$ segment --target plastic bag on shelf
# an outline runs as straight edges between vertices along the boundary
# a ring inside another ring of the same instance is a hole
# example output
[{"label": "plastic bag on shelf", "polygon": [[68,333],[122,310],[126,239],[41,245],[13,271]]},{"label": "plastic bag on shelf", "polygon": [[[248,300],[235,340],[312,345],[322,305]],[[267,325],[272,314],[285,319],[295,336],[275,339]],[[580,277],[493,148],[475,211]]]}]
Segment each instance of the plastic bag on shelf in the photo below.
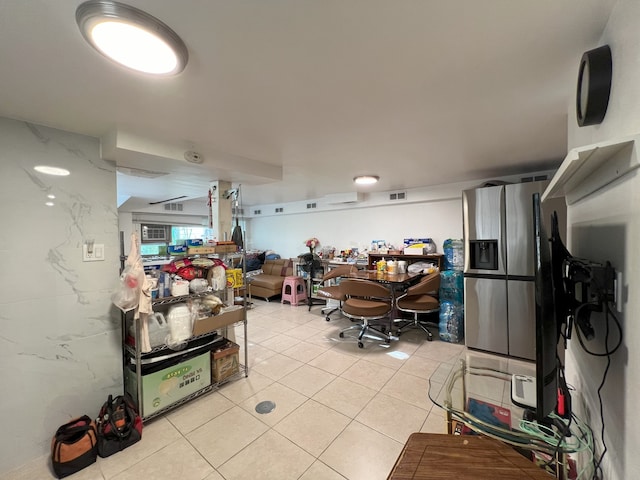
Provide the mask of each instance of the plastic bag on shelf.
[{"label": "plastic bag on shelf", "polygon": [[138,305],[139,301],[141,288],[144,281],[144,270],[141,271],[133,266],[127,265],[120,276],[118,283],[111,297],[113,304],[125,312],[135,309]]}]

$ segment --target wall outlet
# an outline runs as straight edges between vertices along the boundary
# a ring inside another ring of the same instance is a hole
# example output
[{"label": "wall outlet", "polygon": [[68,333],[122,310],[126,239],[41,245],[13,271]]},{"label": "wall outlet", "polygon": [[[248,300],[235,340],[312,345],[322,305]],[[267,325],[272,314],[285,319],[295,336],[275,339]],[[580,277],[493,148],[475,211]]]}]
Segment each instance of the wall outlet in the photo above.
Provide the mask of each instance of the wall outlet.
[{"label": "wall outlet", "polygon": [[103,261],[105,260],[104,251],[104,244],[93,244],[93,247],[90,252],[88,244],[83,244],[83,262]]}]

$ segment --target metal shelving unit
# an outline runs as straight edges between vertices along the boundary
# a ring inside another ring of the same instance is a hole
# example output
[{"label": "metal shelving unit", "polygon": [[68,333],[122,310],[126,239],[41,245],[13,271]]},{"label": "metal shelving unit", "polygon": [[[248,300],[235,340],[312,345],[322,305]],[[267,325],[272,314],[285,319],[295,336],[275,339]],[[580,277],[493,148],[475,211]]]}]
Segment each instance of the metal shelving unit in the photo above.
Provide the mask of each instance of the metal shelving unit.
[{"label": "metal shelving unit", "polygon": [[[142,418],[146,421],[161,415],[190,401],[217,389],[224,384],[248,375],[247,305],[246,289],[244,289],[243,301],[241,306],[242,312],[242,318],[239,322],[236,315],[229,315],[229,323],[222,321],[222,325],[216,331],[190,337],[185,347],[179,350],[174,350],[164,344],[155,346],[148,352],[141,352],[141,323],[133,320],[133,311],[122,315],[122,354],[124,385],[124,391],[130,394],[138,406]],[[143,367],[158,362],[180,357],[190,350],[205,352],[208,345],[214,348],[222,341],[222,336],[218,334],[218,330],[238,326],[242,325],[244,329],[243,341],[244,353],[244,363],[240,362],[239,371],[219,382],[214,382],[212,378],[210,384],[167,405],[150,413],[144,411]],[[235,295],[233,290],[226,289],[218,291],[155,299],[152,302],[154,309],[173,304],[178,304],[213,293],[220,297],[228,305],[235,305]],[[216,254],[215,256],[231,267],[237,268],[241,262],[243,281],[246,286],[245,258],[243,251],[238,253]],[[132,375],[126,370],[135,368],[135,391],[128,387],[127,375]],[[134,322],[133,337],[134,346],[127,342],[127,322]],[[207,338],[211,339],[211,344],[206,343]],[[224,312],[219,318],[224,319]],[[220,342],[215,342],[219,338]],[[166,355],[161,354],[166,351]]]}]

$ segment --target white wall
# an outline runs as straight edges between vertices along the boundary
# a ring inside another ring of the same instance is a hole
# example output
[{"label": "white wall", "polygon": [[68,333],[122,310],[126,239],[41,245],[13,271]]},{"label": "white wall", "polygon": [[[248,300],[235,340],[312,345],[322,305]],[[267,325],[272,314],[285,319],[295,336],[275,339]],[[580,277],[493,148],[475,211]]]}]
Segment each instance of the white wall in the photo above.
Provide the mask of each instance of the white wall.
[{"label": "white wall", "polygon": [[[637,170],[568,208],[568,245],[573,254],[599,261],[610,260],[616,269],[623,272],[625,297],[619,317],[623,326],[625,339],[622,349],[614,355],[602,396],[604,402],[605,438],[608,450],[604,460],[604,478],[616,480],[640,478],[640,431],[638,427],[637,405],[640,397],[640,333],[638,314],[640,310],[640,253],[640,177]],[[638,28],[640,17],[640,3],[636,0],[620,0],[614,9],[599,43],[591,48],[609,43],[613,57],[613,83],[608,111],[602,125],[578,128],[573,105],[569,106],[569,148],[640,134],[640,34]],[[568,380],[578,388],[576,407],[583,405],[584,413],[599,438],[601,426],[597,393],[606,363],[606,359],[591,357],[582,351],[577,341],[571,340],[567,360]],[[601,314],[592,317],[598,336],[589,347],[595,350],[603,348],[604,320]],[[576,75],[579,60],[576,58]]]},{"label": "white wall", "polygon": [[398,206],[381,206],[357,209],[295,214],[250,219],[246,242],[249,248],[274,250],[283,257],[293,257],[308,251],[304,244],[305,239],[317,237],[323,246],[335,246],[338,251],[356,247],[360,249],[368,248],[372,239],[382,239],[395,245],[401,245],[404,238],[432,238],[438,247],[438,251],[442,253],[442,242],[448,238],[462,238],[461,199],[456,199]]},{"label": "white wall", "polygon": [[[273,250],[283,257],[294,257],[307,251],[303,241],[316,236],[323,246],[334,246],[338,251],[351,248],[369,249],[372,240],[385,240],[395,246],[402,246],[404,238],[432,238],[441,254],[443,250],[443,242],[449,238],[462,238],[462,191],[480,186],[489,179],[484,178],[472,181],[406,190],[406,200],[390,202],[388,192],[366,195],[363,200],[353,204],[341,205],[325,205],[318,199],[318,210],[305,211],[307,202],[301,202],[285,205],[283,214],[274,214],[274,205],[254,206],[246,209],[251,216],[248,220],[246,243],[248,249]],[[550,178],[554,172],[544,171],[491,179],[518,183],[523,176],[546,175]],[[252,214],[257,209],[261,209],[262,215]]]},{"label": "white wall", "polygon": [[[99,158],[99,140],[0,117],[0,249],[2,268],[0,279],[0,371],[2,426],[2,447],[0,451],[0,476],[32,459],[49,454],[51,438],[57,428],[74,416],[85,414],[94,417],[108,394],[122,392],[120,324],[110,305],[110,294],[119,273],[117,239],[116,182],[115,165]],[[105,245],[105,262],[82,263],[82,243],[87,237]],[[68,177],[54,177],[35,173],[33,166],[42,164],[63,167],[71,171]],[[55,195],[53,207],[44,206],[48,193]]]}]

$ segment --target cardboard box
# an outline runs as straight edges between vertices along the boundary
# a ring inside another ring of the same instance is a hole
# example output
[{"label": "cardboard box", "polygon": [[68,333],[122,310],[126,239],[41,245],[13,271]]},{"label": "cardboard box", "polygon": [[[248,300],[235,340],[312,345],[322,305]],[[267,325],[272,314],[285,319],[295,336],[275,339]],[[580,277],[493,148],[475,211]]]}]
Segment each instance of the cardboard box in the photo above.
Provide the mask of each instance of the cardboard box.
[{"label": "cardboard box", "polygon": [[[140,410],[143,417],[148,416],[210,385],[211,381],[211,371],[210,350],[201,354],[154,372],[146,374],[143,368],[142,381],[142,406]],[[135,392],[137,388],[137,377],[135,372],[131,367],[125,369],[125,381],[127,385],[127,391]]]},{"label": "cardboard box", "polygon": [[409,246],[404,248],[403,253],[404,251],[404,255],[423,255],[424,253],[425,244],[415,244],[411,246]]},{"label": "cardboard box", "polygon": [[242,269],[233,268],[235,269],[226,269],[227,284],[227,288],[239,288],[244,285],[242,273]]},{"label": "cardboard box", "polygon": [[201,255],[205,254],[228,253],[233,253],[237,251],[237,247],[234,243],[233,245],[227,245],[205,246],[199,246],[189,247],[187,250],[188,255]]},{"label": "cardboard box", "polygon": [[417,244],[423,244],[431,242],[433,240],[430,238],[404,238],[403,241],[403,246],[406,247]]},{"label": "cardboard box", "polygon": [[171,255],[182,255],[186,253],[187,253],[187,247],[183,245],[169,245],[167,248],[167,252]]},{"label": "cardboard box", "polygon": [[223,308],[218,315],[212,316],[197,320],[193,328],[193,335],[196,336],[212,332],[235,323],[243,321],[244,317],[243,306],[230,306],[232,307]]},{"label": "cardboard box", "polygon": [[211,364],[212,378],[213,382],[219,382],[239,372],[239,345],[235,344],[234,342],[228,341],[225,345],[211,353]]}]

